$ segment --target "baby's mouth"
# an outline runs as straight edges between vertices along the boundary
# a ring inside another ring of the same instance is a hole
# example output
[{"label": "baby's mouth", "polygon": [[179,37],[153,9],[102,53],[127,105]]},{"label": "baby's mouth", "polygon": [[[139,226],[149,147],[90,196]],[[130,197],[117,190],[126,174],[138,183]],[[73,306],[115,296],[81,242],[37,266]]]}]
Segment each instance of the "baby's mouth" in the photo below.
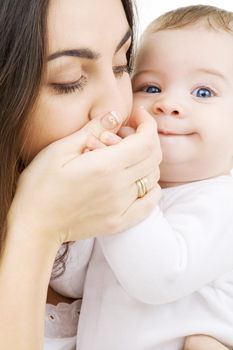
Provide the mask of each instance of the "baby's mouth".
[{"label": "baby's mouth", "polygon": [[167,130],[158,130],[158,134],[162,136],[189,136],[194,134],[194,133],[178,132],[171,131]]},{"label": "baby's mouth", "polygon": [[178,134],[173,132],[167,131],[158,131],[159,136],[160,135],[171,136],[177,136]]}]

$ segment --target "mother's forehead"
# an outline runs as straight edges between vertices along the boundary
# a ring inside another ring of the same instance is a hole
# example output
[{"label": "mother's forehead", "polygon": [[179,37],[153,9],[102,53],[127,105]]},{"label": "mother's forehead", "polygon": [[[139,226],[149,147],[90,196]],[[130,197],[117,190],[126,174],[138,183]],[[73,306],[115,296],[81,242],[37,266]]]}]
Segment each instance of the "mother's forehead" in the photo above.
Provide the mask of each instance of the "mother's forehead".
[{"label": "mother's forehead", "polygon": [[88,44],[92,46],[107,45],[118,41],[128,27],[128,23],[122,3],[120,0],[97,0],[93,1],[83,0],[51,0],[49,8],[48,19],[48,33],[49,51],[52,52],[57,50],[66,49],[67,45],[75,47],[76,45],[84,47]]}]

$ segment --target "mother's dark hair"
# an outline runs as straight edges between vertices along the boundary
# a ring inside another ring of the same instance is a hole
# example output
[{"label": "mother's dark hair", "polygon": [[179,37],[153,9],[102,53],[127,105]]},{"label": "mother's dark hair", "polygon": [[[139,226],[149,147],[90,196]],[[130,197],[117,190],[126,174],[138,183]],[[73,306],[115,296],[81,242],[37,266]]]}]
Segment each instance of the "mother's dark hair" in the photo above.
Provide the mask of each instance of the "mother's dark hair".
[{"label": "mother's dark hair", "polygon": [[[46,38],[47,16],[48,12],[49,0],[1,0],[0,13],[0,209],[0,254],[6,237],[6,218],[15,193],[17,181],[20,173],[20,155],[23,145],[23,135],[25,131],[28,117],[37,98],[41,83],[47,56],[46,50],[47,46]],[[133,10],[131,0],[121,0],[130,26],[133,30],[134,25],[133,18]],[[132,46],[128,53],[128,60],[131,61],[132,53]]]},{"label": "mother's dark hair", "polygon": [[45,53],[45,38],[48,4],[48,0],[1,0],[0,15],[0,165],[0,247],[1,251],[4,243],[6,232],[6,217],[13,198],[19,173],[19,155],[22,144],[22,134],[26,124],[27,117],[35,101],[38,94],[43,68]]}]

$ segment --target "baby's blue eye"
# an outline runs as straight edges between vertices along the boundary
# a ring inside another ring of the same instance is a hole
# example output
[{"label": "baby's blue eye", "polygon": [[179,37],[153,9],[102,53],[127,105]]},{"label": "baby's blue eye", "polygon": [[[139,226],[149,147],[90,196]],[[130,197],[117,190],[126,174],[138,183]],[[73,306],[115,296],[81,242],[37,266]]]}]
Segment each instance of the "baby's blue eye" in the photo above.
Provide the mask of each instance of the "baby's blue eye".
[{"label": "baby's blue eye", "polygon": [[160,88],[156,86],[150,85],[151,86],[147,86],[142,89],[142,91],[147,92],[145,93],[156,94],[161,93],[161,89]]},{"label": "baby's blue eye", "polygon": [[193,90],[192,94],[196,96],[196,97],[203,98],[207,98],[214,97],[215,95],[215,94],[211,89],[202,87],[201,88],[197,88],[194,90]]}]

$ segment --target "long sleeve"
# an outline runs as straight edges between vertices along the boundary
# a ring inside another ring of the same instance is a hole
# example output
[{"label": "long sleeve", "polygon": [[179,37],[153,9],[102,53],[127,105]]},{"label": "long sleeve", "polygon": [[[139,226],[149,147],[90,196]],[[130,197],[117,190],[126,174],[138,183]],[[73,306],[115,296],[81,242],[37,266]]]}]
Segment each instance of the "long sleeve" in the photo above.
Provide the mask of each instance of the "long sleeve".
[{"label": "long sleeve", "polygon": [[232,252],[233,240],[233,182],[231,177],[220,177],[215,179],[198,182],[188,185],[183,185],[176,189],[166,189],[160,204],[148,219],[124,233],[112,236],[97,238],[108,263],[119,282],[130,296],[148,304],[162,304],[177,300],[201,288],[233,268],[233,256]]}]

